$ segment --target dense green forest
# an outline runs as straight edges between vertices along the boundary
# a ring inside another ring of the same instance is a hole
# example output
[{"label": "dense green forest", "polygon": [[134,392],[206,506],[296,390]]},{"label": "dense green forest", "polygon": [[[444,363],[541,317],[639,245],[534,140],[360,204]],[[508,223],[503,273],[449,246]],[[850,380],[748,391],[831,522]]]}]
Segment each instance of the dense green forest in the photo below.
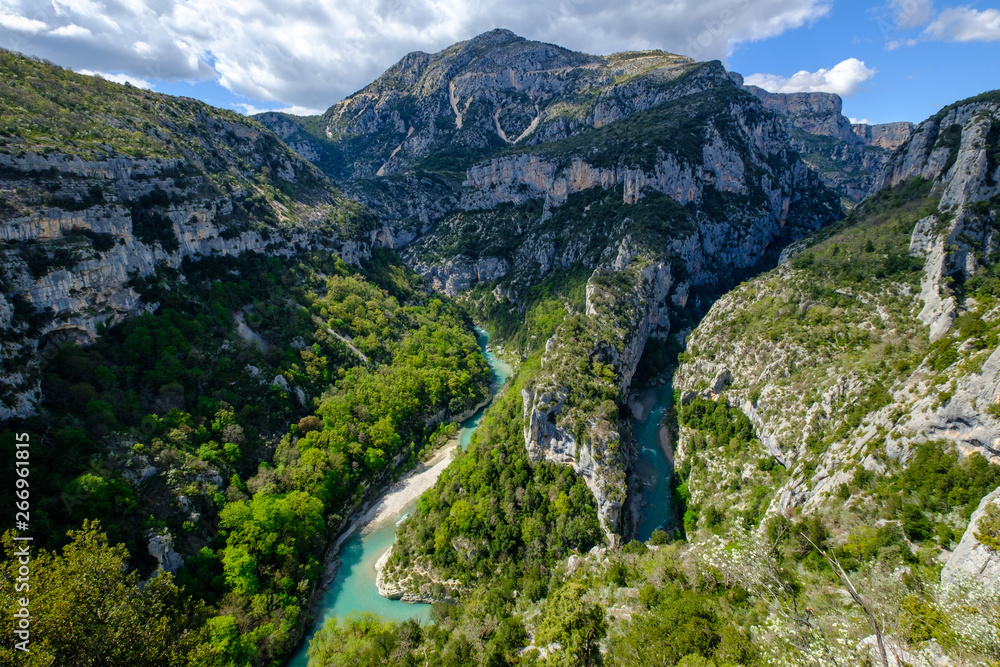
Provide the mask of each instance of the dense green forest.
[{"label": "dense green forest", "polygon": [[[584,552],[603,540],[592,496],[584,481],[571,468],[546,461],[535,463],[529,461],[522,434],[523,411],[521,389],[532,363],[528,362],[518,377],[494,403],[468,447],[421,498],[414,514],[400,525],[389,566],[425,564],[431,575],[424,585],[443,592],[432,597],[451,597],[499,572],[498,580],[489,582],[489,587],[514,588],[535,601],[545,595],[547,569],[572,553]],[[456,582],[455,591],[445,591],[440,581]]]},{"label": "dense green forest", "polygon": [[[365,495],[417,460],[445,422],[482,402],[489,394],[489,370],[463,313],[454,305],[434,295],[389,253],[379,252],[359,271],[330,256],[212,258],[185,265],[182,275],[166,271],[138,286],[158,310],[113,326],[86,348],[65,342],[45,352],[43,412],[3,431],[3,447],[12,458],[15,432],[27,431],[35,441],[32,476],[34,537],[50,558],[69,567],[69,544],[130,564],[130,579],[149,576],[157,564],[145,547],[151,536],[168,536],[177,550],[192,555],[175,577],[157,576],[173,599],[188,599],[210,622],[198,624],[189,617],[174,629],[207,643],[215,664],[238,664],[250,655],[254,664],[277,664],[292,647],[322,567],[326,544]],[[37,652],[31,664],[73,664],[90,649],[67,641]],[[134,600],[137,623],[158,604],[151,599]],[[61,560],[54,550],[65,546]]]}]

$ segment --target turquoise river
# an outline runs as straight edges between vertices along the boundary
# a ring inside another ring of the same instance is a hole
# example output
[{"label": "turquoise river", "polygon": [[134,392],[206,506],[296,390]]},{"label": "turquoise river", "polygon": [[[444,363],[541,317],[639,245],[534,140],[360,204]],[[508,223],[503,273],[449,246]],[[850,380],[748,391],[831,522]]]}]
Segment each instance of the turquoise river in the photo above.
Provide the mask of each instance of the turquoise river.
[{"label": "turquoise river", "polygon": [[[370,532],[356,531],[342,543],[339,556],[341,564],[333,581],[319,603],[315,627],[286,667],[308,667],[307,647],[316,630],[332,617],[341,617],[354,612],[368,611],[383,617],[397,620],[414,619],[424,621],[429,617],[430,605],[412,604],[380,597],[375,586],[375,563],[394,542],[396,525],[407,517],[417,502],[413,500],[402,507],[393,519],[382,523]],[[648,540],[653,530],[667,524],[669,517],[669,479],[673,469],[661,433],[661,420],[671,401],[671,386],[667,384],[640,392],[633,402],[633,432],[639,448],[634,471],[642,486],[643,507],[636,533],[637,539]],[[487,347],[488,333],[477,329],[479,344],[492,370],[492,394],[496,392],[513,373],[511,366],[494,355]],[[483,408],[462,424],[458,435],[460,447],[465,449],[487,408]]]},{"label": "turquoise river", "polygon": [[[401,620],[412,618],[422,621],[429,617],[430,605],[408,603],[384,598],[378,594],[375,583],[375,562],[394,543],[396,525],[409,515],[416,503],[416,499],[402,507],[395,519],[383,523],[370,532],[357,531],[342,544],[339,556],[341,564],[332,583],[321,599],[314,628],[293,658],[287,663],[287,667],[308,667],[307,647],[314,633],[331,617],[341,617],[353,612],[368,611],[386,618]],[[513,373],[511,366],[493,354],[487,347],[489,337],[485,331],[477,329],[479,344],[492,371],[491,391],[494,395]],[[467,446],[487,407],[462,424],[458,434],[459,446],[463,449]]]}]

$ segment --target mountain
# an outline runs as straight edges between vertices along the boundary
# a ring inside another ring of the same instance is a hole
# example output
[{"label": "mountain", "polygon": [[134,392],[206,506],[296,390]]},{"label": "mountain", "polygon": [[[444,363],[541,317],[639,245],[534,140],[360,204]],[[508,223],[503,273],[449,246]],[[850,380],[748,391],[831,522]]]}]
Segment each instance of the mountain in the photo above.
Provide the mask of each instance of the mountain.
[{"label": "mountain", "polygon": [[[697,433],[704,421],[682,419],[676,458],[699,514],[690,516],[691,528],[703,524],[705,510],[765,516],[800,512],[827,517],[849,531],[850,519],[837,520],[841,500],[858,511],[870,511],[887,499],[878,478],[927,466],[933,448],[1000,461],[1000,427],[997,342],[996,235],[1000,195],[1000,96],[994,92],[950,105],[916,127],[909,139],[892,155],[876,184],[878,190],[842,221],[786,249],[779,267],[747,282],[718,300],[690,337],[674,382],[684,404],[724,403],[748,417],[756,437],[746,449],[720,452],[709,459],[700,453],[705,439]],[[986,489],[954,491],[945,502],[919,508],[890,503],[874,513],[881,521],[901,520],[914,543],[929,539],[917,526],[929,522],[943,535],[961,535]],[[941,546],[948,549],[951,538],[941,538]]]},{"label": "mountain", "polygon": [[829,93],[801,93],[781,94],[771,93],[754,86],[744,86],[746,90],[759,97],[766,108],[782,117],[786,125],[791,147],[802,155],[805,162],[819,173],[824,183],[842,195],[848,205],[853,206],[875,189],[879,177],[893,152],[909,138],[913,130],[912,123],[900,122],[875,125],[853,124],[842,113],[842,102],[839,96]]},{"label": "mountain", "polygon": [[[633,52],[598,58],[523,39],[505,31],[494,31],[436,54],[409,54],[375,82],[300,127],[319,127],[342,160],[343,188],[369,205],[393,231],[393,241],[404,260],[438,290],[473,301],[485,321],[522,309],[529,291],[545,281],[571,274],[587,295],[570,328],[541,332],[548,339],[542,372],[524,392],[525,442],[532,459],[545,458],[573,465],[597,496],[599,516],[610,537],[626,531],[627,476],[635,455],[616,417],[649,336],[667,337],[671,308],[683,309],[690,291],[730,279],[759,262],[768,249],[804,235],[841,215],[839,201],[789,148],[784,124],[716,62],[700,63],[662,52]],[[583,378],[570,360],[581,353],[614,376],[603,386],[581,391]],[[259,117],[297,147],[302,139],[287,116]],[[378,192],[395,201],[388,208]]]},{"label": "mountain", "polygon": [[99,330],[152,309],[153,305],[141,299],[136,282],[157,277],[191,259],[252,251],[286,256],[295,248],[326,248],[354,264],[375,246],[375,219],[332,187],[325,176],[255,121],[198,102],[121,86],[2,51],[0,58],[3,121],[0,150],[0,240],[3,244],[0,305],[0,326],[5,330],[0,354],[6,371],[0,379],[0,416],[28,415],[40,398],[37,350],[43,353],[49,344],[67,340],[91,342]]}]

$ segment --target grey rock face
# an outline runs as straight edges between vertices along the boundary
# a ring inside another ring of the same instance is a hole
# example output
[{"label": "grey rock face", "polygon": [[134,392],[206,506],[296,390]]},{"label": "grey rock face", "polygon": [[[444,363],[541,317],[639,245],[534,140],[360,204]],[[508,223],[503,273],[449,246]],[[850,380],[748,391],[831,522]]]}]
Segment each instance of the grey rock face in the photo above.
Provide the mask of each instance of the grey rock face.
[{"label": "grey rock face", "polygon": [[174,573],[183,566],[184,559],[173,550],[173,537],[168,533],[164,535],[154,535],[150,537],[148,545],[148,553],[157,560],[160,569],[170,573]]},{"label": "grey rock face", "polygon": [[[711,283],[736,268],[754,263],[766,246],[777,236],[795,237],[836,216],[839,206],[829,192],[821,192],[816,175],[786,153],[787,138],[776,120],[759,114],[757,103],[748,96],[728,111],[741,129],[738,136],[724,135],[710,127],[716,122],[706,118],[707,138],[696,161],[665,151],[650,166],[597,166],[581,157],[560,157],[530,150],[491,159],[469,168],[460,194],[460,212],[445,218],[436,228],[401,251],[408,263],[440,289],[454,294],[485,280],[475,262],[512,254],[515,259],[504,272],[488,272],[486,280],[500,280],[502,293],[516,293],[538,282],[552,270],[580,263],[593,267],[599,266],[601,253],[621,240],[631,220],[627,219],[616,229],[606,231],[586,220],[586,211],[570,226],[556,227],[547,222],[576,195],[597,190],[621,190],[622,205],[638,207],[637,216],[647,215],[642,209],[647,198],[662,194],[683,207],[713,211],[713,215],[697,214],[693,230],[681,231],[662,241],[687,260],[693,284]],[[475,236],[480,256],[446,254],[461,240]],[[709,205],[720,198],[743,204],[727,206],[724,212]],[[730,78],[719,75],[720,95],[732,90]],[[516,216],[523,210],[523,222],[512,222],[507,211],[511,205]],[[777,160],[787,165],[787,171],[773,168]]]},{"label": "grey rock face", "polygon": [[904,144],[912,135],[914,127],[912,123],[906,122],[893,122],[889,123],[872,125],[860,123],[852,125],[852,130],[862,141],[865,146],[873,146],[891,151],[895,150]]},{"label": "grey rock face", "polygon": [[1000,555],[989,550],[976,539],[975,534],[979,529],[979,523],[988,505],[1000,505],[1000,489],[996,489],[983,498],[970,520],[969,525],[956,548],[943,567],[941,574],[942,585],[955,584],[965,577],[976,579],[993,588],[1000,587]]},{"label": "grey rock face", "polygon": [[[627,521],[624,513],[628,492],[628,478],[635,456],[626,424],[618,421],[617,412],[585,411],[570,405],[576,389],[566,367],[576,364],[567,345],[577,348],[581,341],[560,329],[547,343],[542,372],[532,385],[522,390],[525,445],[531,460],[547,460],[571,467],[583,477],[595,498],[600,522],[610,542],[615,543],[625,532]],[[613,369],[619,395],[626,396],[643,350],[651,335],[664,336],[669,332],[668,297],[675,283],[670,265],[642,257],[640,247],[626,236],[608,267],[599,269],[588,283],[585,315],[593,337],[586,337],[587,354],[608,364]],[[619,283],[617,279],[607,280],[607,273],[621,274],[631,286],[617,290],[608,286]],[[572,428],[581,421],[584,428]]]},{"label": "grey rock face", "polygon": [[820,92],[808,93],[772,93],[755,86],[743,86],[746,90],[760,99],[765,109],[785,118],[794,126],[810,134],[831,137],[852,145],[861,145],[864,140],[853,132],[850,121],[842,114],[842,100],[837,94]]}]

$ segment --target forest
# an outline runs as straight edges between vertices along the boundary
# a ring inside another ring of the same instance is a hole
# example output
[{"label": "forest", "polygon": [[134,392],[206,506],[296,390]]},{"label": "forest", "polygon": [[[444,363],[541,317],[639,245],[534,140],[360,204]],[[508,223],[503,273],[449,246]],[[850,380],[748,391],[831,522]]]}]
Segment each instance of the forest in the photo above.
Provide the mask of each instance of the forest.
[{"label": "forest", "polygon": [[[45,352],[43,413],[7,427],[0,437],[4,451],[13,454],[15,432],[27,431],[37,444],[32,462],[33,522],[40,560],[55,579],[96,558],[102,578],[65,594],[65,580],[35,600],[41,637],[86,612],[95,617],[121,613],[139,627],[170,606],[156,641],[136,642],[97,635],[89,643],[67,639],[34,651],[29,664],[85,664],[96,656],[119,656],[120,664],[183,664],[204,648],[195,664],[279,664],[298,639],[329,541],[366,496],[417,462],[445,424],[489,397],[489,370],[461,308],[430,293],[420,279],[387,252],[378,252],[359,271],[334,256],[212,258],[184,265],[183,276],[166,271],[136,285],[157,310],[110,327],[91,345],[57,344]],[[146,547],[152,537],[192,555],[174,575],[158,574],[155,586],[128,592],[159,565]],[[13,604],[13,581],[4,577],[4,606]],[[105,640],[122,654],[94,651]],[[0,653],[10,660],[10,637],[4,637]],[[101,630],[131,637],[125,626]]]}]

